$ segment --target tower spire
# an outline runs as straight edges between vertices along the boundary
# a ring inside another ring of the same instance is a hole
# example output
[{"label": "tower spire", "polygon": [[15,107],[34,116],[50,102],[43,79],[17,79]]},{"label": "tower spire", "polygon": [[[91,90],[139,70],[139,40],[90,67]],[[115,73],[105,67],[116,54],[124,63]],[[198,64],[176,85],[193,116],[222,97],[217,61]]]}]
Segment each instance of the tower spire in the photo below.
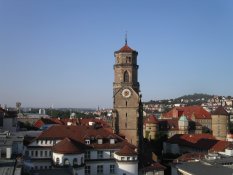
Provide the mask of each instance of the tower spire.
[{"label": "tower spire", "polygon": [[125,45],[127,45],[127,32],[126,30],[125,37]]}]

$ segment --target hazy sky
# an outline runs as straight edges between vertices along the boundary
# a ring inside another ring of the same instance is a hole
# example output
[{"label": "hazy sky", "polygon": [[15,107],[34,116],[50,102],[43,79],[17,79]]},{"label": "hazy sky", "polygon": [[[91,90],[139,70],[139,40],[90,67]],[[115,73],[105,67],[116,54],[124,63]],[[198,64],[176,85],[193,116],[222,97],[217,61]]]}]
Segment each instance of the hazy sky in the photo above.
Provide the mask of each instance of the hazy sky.
[{"label": "hazy sky", "polygon": [[130,47],[138,51],[139,81],[144,101],[177,97],[198,92],[221,95],[233,95],[233,0],[149,0],[145,1],[127,0],[25,0],[0,0],[0,74],[1,78],[0,89],[0,104],[6,104],[13,107],[16,101],[22,102],[22,106],[41,107],[49,107],[53,104],[56,107],[112,107],[113,66],[114,62],[114,51],[119,50],[124,44],[125,31],[128,31],[128,43]]}]

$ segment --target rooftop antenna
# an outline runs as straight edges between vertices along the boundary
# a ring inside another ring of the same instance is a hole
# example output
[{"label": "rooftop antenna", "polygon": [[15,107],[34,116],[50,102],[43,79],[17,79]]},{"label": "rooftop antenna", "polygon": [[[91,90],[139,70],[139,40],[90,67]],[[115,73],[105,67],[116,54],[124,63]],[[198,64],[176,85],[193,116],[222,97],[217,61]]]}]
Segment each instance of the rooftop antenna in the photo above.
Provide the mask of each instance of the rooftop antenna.
[{"label": "rooftop antenna", "polygon": [[125,37],[125,45],[127,45],[127,32],[126,30]]}]

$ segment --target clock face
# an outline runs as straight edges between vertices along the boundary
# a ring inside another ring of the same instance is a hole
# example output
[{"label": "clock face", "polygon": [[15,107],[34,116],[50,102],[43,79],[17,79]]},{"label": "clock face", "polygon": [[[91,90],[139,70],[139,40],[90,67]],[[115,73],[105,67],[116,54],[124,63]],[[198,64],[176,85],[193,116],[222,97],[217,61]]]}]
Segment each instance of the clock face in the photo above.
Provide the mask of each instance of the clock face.
[{"label": "clock face", "polygon": [[124,89],[122,92],[122,96],[126,98],[129,98],[131,95],[131,91],[128,89]]}]

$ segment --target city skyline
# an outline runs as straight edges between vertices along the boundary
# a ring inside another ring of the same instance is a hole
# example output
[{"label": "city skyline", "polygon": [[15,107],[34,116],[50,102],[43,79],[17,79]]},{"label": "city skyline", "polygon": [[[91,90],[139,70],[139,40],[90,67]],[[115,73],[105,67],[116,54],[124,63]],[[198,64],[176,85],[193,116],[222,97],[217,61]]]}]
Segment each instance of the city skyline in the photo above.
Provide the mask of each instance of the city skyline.
[{"label": "city skyline", "polygon": [[178,97],[186,94],[201,93],[220,95],[233,95],[233,84],[231,80],[233,60],[232,59],[233,51],[231,47],[233,42],[233,2],[229,0],[217,1],[218,0],[196,1],[150,1],[146,2],[124,1],[64,1],[60,0],[42,1],[17,0],[7,1],[0,0],[0,57],[1,65],[0,71],[1,77],[0,104],[6,104],[13,107],[18,100],[22,103],[22,107],[52,107],[80,107],[103,108],[112,107],[112,100],[114,53],[124,45],[126,30],[128,34],[128,46],[138,51],[139,79],[143,101],[172,98]]}]

